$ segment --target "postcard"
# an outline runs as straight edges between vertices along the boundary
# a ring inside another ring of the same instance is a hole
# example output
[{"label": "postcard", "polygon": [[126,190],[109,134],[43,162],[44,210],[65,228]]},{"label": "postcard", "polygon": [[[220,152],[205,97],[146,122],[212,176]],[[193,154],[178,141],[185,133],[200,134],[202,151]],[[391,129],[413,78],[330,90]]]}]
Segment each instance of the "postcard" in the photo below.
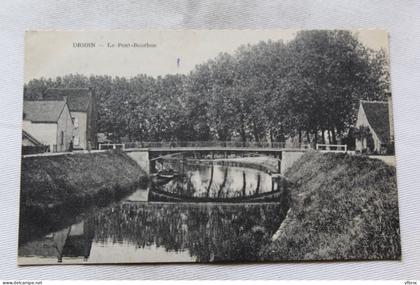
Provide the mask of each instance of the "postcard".
[{"label": "postcard", "polygon": [[368,260],[401,260],[401,253],[388,42],[388,32],[374,29],[346,30],[273,30],[28,31],[25,36],[25,80],[23,88],[22,158],[18,265],[62,264],[274,262]]}]

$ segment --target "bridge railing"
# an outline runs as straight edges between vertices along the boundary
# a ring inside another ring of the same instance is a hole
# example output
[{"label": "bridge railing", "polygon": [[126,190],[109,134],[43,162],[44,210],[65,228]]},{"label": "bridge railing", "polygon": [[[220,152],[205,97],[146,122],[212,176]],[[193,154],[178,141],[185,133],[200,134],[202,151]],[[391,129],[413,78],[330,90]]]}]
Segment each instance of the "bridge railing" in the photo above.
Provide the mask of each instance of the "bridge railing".
[{"label": "bridge railing", "polygon": [[347,152],[347,146],[346,144],[342,145],[336,144],[316,144],[316,150],[324,152]]},{"label": "bridge railing", "polygon": [[125,149],[125,144],[119,143],[100,143],[98,147],[99,150],[103,150],[120,149]]},{"label": "bridge railing", "polygon": [[249,142],[227,141],[178,141],[176,142],[133,142],[125,143],[125,148],[134,148],[138,147],[149,148],[166,148],[189,147],[245,147],[254,148],[252,147],[259,148],[283,148],[285,143],[279,142],[275,142],[271,143],[267,142]]},{"label": "bridge railing", "polygon": [[[229,141],[179,141],[175,142],[132,142],[124,143],[126,149],[129,148],[169,148],[192,147],[214,147],[233,148],[231,147],[240,148],[285,148],[286,144],[283,142],[251,142]],[[296,148],[309,149],[311,145],[303,144]]]}]

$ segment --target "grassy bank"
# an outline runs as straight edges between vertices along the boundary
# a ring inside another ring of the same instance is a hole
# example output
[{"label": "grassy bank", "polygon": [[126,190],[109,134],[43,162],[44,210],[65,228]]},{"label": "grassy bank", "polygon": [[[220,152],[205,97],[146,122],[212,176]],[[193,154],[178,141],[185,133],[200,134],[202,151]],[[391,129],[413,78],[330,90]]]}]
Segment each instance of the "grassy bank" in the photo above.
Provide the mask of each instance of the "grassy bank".
[{"label": "grassy bank", "polygon": [[395,168],[387,165],[383,162],[365,157],[331,153],[323,154],[311,152],[301,157],[285,174],[289,181],[295,185],[291,190],[291,207],[286,218],[275,236],[275,240],[261,251],[261,255],[267,260],[325,260],[348,259],[401,259],[397,190]]},{"label": "grassy bank", "polygon": [[[55,229],[58,224],[63,225],[63,218],[71,218],[89,205],[104,205],[129,193],[139,186],[139,183],[147,179],[146,175],[134,161],[123,152],[105,152],[103,153],[77,154],[50,156],[27,157],[22,159],[21,194],[21,204],[20,208],[21,218],[21,224],[31,225],[31,228],[35,228],[41,232]],[[24,230],[25,234],[29,234],[28,229]]]}]

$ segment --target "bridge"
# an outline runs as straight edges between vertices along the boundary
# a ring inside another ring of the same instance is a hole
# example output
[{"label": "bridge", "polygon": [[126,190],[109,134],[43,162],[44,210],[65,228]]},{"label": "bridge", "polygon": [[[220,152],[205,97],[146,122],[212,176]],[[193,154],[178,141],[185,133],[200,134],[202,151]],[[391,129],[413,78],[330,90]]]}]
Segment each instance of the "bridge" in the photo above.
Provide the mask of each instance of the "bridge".
[{"label": "bridge", "polygon": [[[189,155],[195,158],[215,158],[216,154],[220,159],[220,155],[225,158],[232,154],[241,156],[264,155],[271,156],[279,160],[281,164],[279,168],[281,169],[280,173],[284,173],[301,155],[307,151],[313,150],[309,144],[301,144],[288,147],[284,142],[248,142],[226,141],[191,141],[189,142],[139,142],[117,143],[111,143],[99,144],[98,150],[88,150],[68,152],[32,154],[23,156],[22,158],[38,156],[50,156],[70,154],[104,152],[110,150],[121,150],[125,152],[138,163],[141,168],[148,172],[150,168],[150,162],[153,163],[154,159],[160,156],[170,154],[180,153]],[[347,152],[347,145],[325,145],[318,144],[316,150],[322,152]]]},{"label": "bridge", "polygon": [[301,144],[288,148],[284,142],[248,142],[226,141],[189,141],[187,142],[139,142],[117,143],[111,143],[99,144],[99,150],[110,149],[128,149],[147,148],[151,152],[166,152],[170,153],[177,152],[252,152],[257,153],[261,152],[268,153],[273,153],[285,151],[304,150],[308,150],[312,147],[308,144]]},{"label": "bridge", "polygon": [[286,144],[282,142],[255,142],[209,141],[194,141],[190,142],[135,142],[116,144],[103,144],[99,145],[99,150],[112,149],[120,149],[124,151],[134,159],[138,161],[144,160],[144,156],[140,152],[147,152],[148,160],[152,169],[156,159],[162,156],[170,154],[175,154],[179,153],[183,156],[192,157],[196,159],[201,159],[228,158],[232,153],[236,156],[243,156],[264,155],[273,157],[279,160],[279,172],[283,172],[296,160],[305,152],[312,149],[309,145],[303,144],[293,147],[286,147]]}]

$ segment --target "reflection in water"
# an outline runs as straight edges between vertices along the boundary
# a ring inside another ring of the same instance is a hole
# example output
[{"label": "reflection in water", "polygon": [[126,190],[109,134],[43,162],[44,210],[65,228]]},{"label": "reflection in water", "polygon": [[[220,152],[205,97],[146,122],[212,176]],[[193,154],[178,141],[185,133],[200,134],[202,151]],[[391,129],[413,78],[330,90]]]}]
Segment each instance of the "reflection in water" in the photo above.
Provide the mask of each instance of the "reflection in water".
[{"label": "reflection in water", "polygon": [[125,201],[115,206],[103,210],[88,217],[82,222],[55,233],[48,235],[41,240],[29,242],[19,248],[20,262],[41,262],[47,258],[56,258],[55,262],[62,260],[66,262],[72,258],[79,257],[79,261],[94,263],[121,262],[179,262],[194,261],[201,262],[224,261],[253,261],[258,260],[260,247],[268,243],[280,224],[283,218],[279,204],[274,203],[245,205],[241,204],[206,204],[146,203]]},{"label": "reflection in water", "polygon": [[215,165],[208,165],[190,164],[183,167],[184,173],[163,185],[152,185],[157,189],[174,194],[193,197],[228,198],[246,196],[269,192],[277,189],[277,182],[272,180],[271,175],[264,172],[252,169],[239,167],[230,167]]},{"label": "reflection in water", "polygon": [[[148,202],[148,190],[139,190],[120,202],[98,211],[87,214],[77,223],[70,226],[63,224],[61,230],[47,235],[40,239],[27,242],[19,247],[19,264],[50,263],[61,262],[65,263],[168,262],[188,262],[255,261],[260,259],[259,253],[261,248],[268,243],[284,218],[287,210],[287,199],[283,198],[274,203],[163,203]],[[184,174],[162,185],[152,183],[151,190],[157,189],[180,195],[191,197],[226,198],[239,197],[279,190],[279,183],[264,172],[247,168],[203,165],[184,165]],[[30,230],[31,224],[20,228]]]},{"label": "reflection in water", "polygon": [[29,242],[24,245],[19,247],[19,256],[38,256],[44,258],[56,258],[56,262],[61,263],[64,257],[80,259],[85,261],[89,258],[94,234],[94,227],[91,223],[91,220],[88,219],[79,223],[78,223],[59,231],[46,235],[43,239]]}]

